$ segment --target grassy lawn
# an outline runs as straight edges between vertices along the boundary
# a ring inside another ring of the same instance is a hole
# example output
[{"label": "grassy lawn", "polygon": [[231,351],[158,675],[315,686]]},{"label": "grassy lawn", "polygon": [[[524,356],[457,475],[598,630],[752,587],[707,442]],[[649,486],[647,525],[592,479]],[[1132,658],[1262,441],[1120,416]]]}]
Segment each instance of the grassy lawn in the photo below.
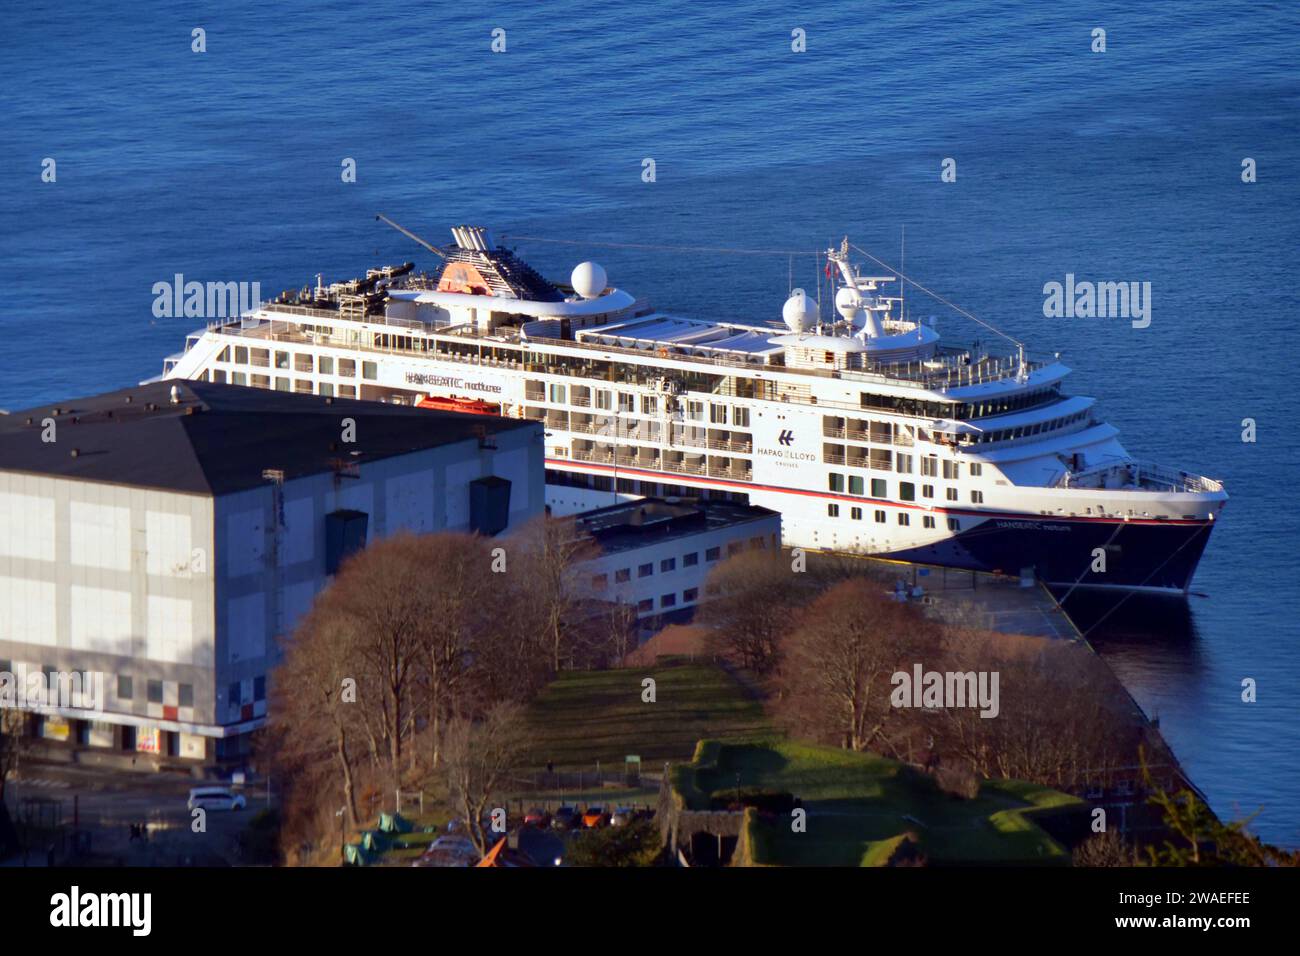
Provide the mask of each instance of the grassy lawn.
[{"label": "grassy lawn", "polygon": [[714,760],[679,781],[689,803],[703,807],[711,796],[724,796],[736,787],[783,791],[799,796],[808,813],[806,833],[794,833],[787,819],[758,823],[753,832],[755,861],[791,865],[882,865],[908,829],[918,835],[921,849],[933,864],[982,863],[1069,863],[1069,853],[1033,822],[1033,814],[1078,804],[1076,797],[1017,781],[986,782],[974,800],[959,799],[939,791],[930,780],[891,759],[784,740],[752,744],[723,746],[706,751]]},{"label": "grassy lawn", "polygon": [[[645,771],[658,771],[663,760],[690,761],[697,740],[706,737],[733,741],[756,740],[772,734],[759,702],[746,695],[746,690],[723,670],[713,665],[666,659],[651,667],[564,673],[546,688],[530,708],[531,742],[525,765],[534,770],[552,761],[557,769],[592,768],[598,760],[605,769],[622,765],[625,755],[640,754]],[[642,679],[649,677],[656,681],[656,701],[651,703],[642,702]]]}]

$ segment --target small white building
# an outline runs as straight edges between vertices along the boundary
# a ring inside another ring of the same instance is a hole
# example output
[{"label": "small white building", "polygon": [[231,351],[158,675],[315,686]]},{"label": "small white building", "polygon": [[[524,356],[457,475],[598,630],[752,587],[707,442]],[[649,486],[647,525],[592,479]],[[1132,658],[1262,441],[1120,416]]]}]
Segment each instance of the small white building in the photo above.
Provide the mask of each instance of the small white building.
[{"label": "small white building", "polygon": [[705,599],[705,582],[712,569],[722,560],[746,550],[781,549],[781,515],[765,508],[727,502],[644,498],[582,513],[575,518],[578,532],[592,541],[601,553],[580,565],[579,576],[591,598],[623,603],[635,608],[641,621],[660,616],[669,620],[688,617],[696,604]]},{"label": "small white building", "polygon": [[152,755],[159,761],[237,762],[248,752],[249,734],[267,719],[267,676],[276,662],[278,636],[288,634],[347,554],[396,530],[505,532],[544,513],[544,453],[542,427],[532,422],[199,382],[166,381],[0,416],[0,679],[24,690],[35,675],[103,675],[103,699],[88,711],[86,701],[50,698],[29,708],[29,732],[53,743],[103,754]]}]

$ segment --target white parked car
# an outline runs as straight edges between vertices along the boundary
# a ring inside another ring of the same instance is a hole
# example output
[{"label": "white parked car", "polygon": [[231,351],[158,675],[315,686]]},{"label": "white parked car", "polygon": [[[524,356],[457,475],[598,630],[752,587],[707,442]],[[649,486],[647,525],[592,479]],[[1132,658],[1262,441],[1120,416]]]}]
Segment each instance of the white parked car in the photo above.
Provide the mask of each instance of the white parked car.
[{"label": "white parked car", "polygon": [[203,787],[191,789],[187,805],[191,811],[196,808],[226,810],[243,810],[247,804],[244,796],[224,787]]}]

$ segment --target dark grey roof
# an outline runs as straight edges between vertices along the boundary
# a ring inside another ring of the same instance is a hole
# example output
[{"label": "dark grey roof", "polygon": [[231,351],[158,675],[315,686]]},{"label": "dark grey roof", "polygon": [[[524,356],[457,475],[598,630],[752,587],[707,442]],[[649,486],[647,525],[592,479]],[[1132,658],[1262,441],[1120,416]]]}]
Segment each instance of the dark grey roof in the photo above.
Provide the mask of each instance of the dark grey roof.
[{"label": "dark grey roof", "polygon": [[[349,464],[399,455],[514,429],[541,426],[526,421],[184,380],[168,380],[0,415],[0,471],[20,472],[190,493],[221,495],[265,484],[264,469],[281,469],[286,480],[346,468]],[[42,442],[43,419],[55,419],[57,442]],[[342,442],[343,418],[355,420],[355,443]],[[178,389],[179,403],[171,404],[171,388]]]},{"label": "dark grey roof", "polygon": [[640,498],[581,513],[575,519],[577,532],[596,541],[606,554],[647,545],[656,541],[687,536],[776,516],[777,512],[760,506],[686,498],[672,499]]}]

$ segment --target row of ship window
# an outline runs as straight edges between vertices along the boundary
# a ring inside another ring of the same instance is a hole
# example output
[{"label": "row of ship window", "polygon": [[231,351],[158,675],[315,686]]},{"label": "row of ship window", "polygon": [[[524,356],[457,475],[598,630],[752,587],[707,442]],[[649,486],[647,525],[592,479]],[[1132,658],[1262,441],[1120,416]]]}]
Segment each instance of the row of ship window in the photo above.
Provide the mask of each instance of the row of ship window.
[{"label": "row of ship window", "polygon": [[[845,475],[838,473],[829,473],[829,491],[879,499],[888,499],[888,481],[882,478],[870,478],[870,495],[866,491],[866,479],[859,475]],[[898,500],[910,502],[917,500],[915,482],[899,482]],[[930,484],[922,484],[921,489],[921,498],[935,498],[935,486]],[[984,501],[983,490],[974,489],[970,490],[970,501],[975,504],[982,504]],[[947,501],[959,501],[958,489],[950,487],[945,489]]]},{"label": "row of ship window", "polygon": [[[922,528],[933,529],[937,527],[936,517],[932,515],[922,515]],[[848,516],[853,520],[864,520],[864,510],[860,507],[850,507]],[[960,519],[953,517],[946,517],[948,531],[961,531]],[[839,517],[842,511],[838,504],[830,503],[827,507],[828,516],[834,518]],[[910,514],[906,512],[899,512],[897,516],[897,522],[899,526],[910,526]],[[882,509],[875,509],[873,517],[876,523],[886,523],[887,519],[886,511]]]},{"label": "row of ship window", "polygon": [[[617,412],[632,414],[637,410],[637,395],[629,393],[594,388],[594,400],[577,395],[577,389],[584,386],[574,386],[574,404],[580,407],[593,407],[598,410],[614,411],[614,400],[617,396]],[[750,426],[750,409],[743,407],[712,403],[708,403],[708,423],[746,428]],[[553,383],[546,386],[546,401],[551,404],[568,405],[568,385]],[[705,422],[705,401],[687,400],[685,404],[687,420]],[[640,413],[644,415],[657,415],[659,410],[659,396],[641,395],[640,400]],[[528,399],[534,401],[540,400],[541,383],[529,381],[526,385]]]}]

